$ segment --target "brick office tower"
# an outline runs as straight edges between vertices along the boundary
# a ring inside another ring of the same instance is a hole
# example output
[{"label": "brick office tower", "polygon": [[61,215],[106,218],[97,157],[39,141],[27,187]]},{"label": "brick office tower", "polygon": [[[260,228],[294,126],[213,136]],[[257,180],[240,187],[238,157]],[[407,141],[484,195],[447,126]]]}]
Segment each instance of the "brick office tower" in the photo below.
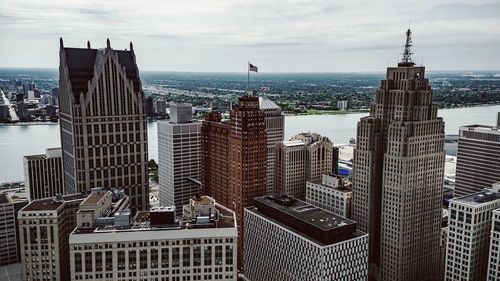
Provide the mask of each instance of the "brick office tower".
[{"label": "brick office tower", "polygon": [[358,124],[356,149],[354,154],[353,181],[353,219],[359,224],[359,229],[370,234],[370,278],[381,280],[434,280],[439,275],[442,190],[445,154],[443,149],[444,141],[444,121],[437,117],[437,109],[432,102],[432,91],[425,76],[425,68],[414,64],[411,60],[411,31],[408,29],[404,57],[397,67],[390,67],[376,94],[375,101],[371,106],[370,115],[361,119]]},{"label": "brick office tower", "polygon": [[237,220],[239,236],[238,252],[240,266],[242,259],[243,225],[243,208],[253,205],[253,198],[265,195],[267,191],[266,175],[267,171],[267,143],[265,113],[259,107],[259,98],[247,95],[239,98],[238,104],[230,113],[230,121],[222,121],[220,113],[215,111],[207,114],[201,128],[202,142],[201,140],[202,158],[201,179],[204,193],[210,195],[221,204],[235,211]]},{"label": "brick office tower", "polygon": [[132,44],[129,51],[113,50],[108,39],[106,49],[91,49],[89,42],[86,48],[65,48],[61,37],[60,46],[60,76],[59,83],[61,141],[63,153],[64,186],[68,194],[88,191],[94,187],[114,188],[123,189],[131,200],[131,206],[140,209],[148,209],[149,195],[147,165],[148,157],[145,101]]},{"label": "brick office tower", "polygon": [[265,119],[263,111],[259,109],[259,101],[258,97],[245,95],[239,98],[238,104],[230,113],[228,142],[229,146],[228,158],[229,160],[228,170],[229,174],[229,188],[233,206],[228,206],[235,211],[237,220],[239,236],[238,251],[239,261],[242,262],[243,244],[243,220],[244,208],[253,205],[255,197],[265,196],[267,189],[266,177],[267,171],[267,140]]},{"label": "brick office tower", "polygon": [[229,150],[229,126],[227,121],[222,121],[221,113],[217,111],[212,111],[207,114],[202,122],[201,133],[201,181],[204,194],[209,194],[221,204],[227,207],[233,208],[231,193],[229,189],[229,160],[228,156]]}]

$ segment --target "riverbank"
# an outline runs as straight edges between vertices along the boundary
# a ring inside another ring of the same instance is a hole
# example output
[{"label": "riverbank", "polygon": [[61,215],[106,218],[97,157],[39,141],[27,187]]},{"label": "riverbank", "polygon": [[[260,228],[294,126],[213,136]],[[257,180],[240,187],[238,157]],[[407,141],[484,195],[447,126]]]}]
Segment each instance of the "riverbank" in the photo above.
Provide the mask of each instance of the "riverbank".
[{"label": "riverbank", "polygon": [[39,125],[59,125],[59,122],[43,121],[35,121],[31,122],[24,122],[6,123],[0,123],[0,126],[20,126]]},{"label": "riverbank", "polygon": [[[339,115],[359,113],[367,113],[371,110],[367,108],[367,109],[342,110],[327,110],[309,109],[303,113],[298,113],[284,112],[283,114],[286,116],[303,116],[326,115]],[[476,104],[478,103],[460,105],[445,107],[438,107],[439,110],[446,109],[454,109],[482,107],[487,107],[500,105],[500,101],[494,103]]]}]

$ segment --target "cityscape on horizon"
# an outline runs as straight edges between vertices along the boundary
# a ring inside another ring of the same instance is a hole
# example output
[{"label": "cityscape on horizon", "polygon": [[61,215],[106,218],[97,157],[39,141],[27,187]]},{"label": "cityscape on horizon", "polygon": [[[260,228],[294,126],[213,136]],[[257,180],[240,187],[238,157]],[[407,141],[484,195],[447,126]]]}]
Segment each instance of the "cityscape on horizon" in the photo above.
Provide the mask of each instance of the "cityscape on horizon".
[{"label": "cityscape on horizon", "polygon": [[[415,3],[410,26],[400,30],[409,8],[385,0],[378,4],[285,1],[281,5],[259,1],[173,2],[169,6],[159,1],[137,5],[127,1],[102,3],[49,1],[45,3],[6,0],[6,9],[0,13],[0,63],[0,214],[0,280],[22,281],[130,281],[135,280],[174,281],[209,280],[259,281],[500,281],[500,69],[497,58],[500,5],[494,1],[449,3],[445,1]],[[34,68],[13,61],[26,46],[13,47],[11,41],[29,33],[40,46],[24,57]],[[46,39],[61,33],[69,35],[58,36],[59,69],[36,69],[55,62],[56,45]],[[185,72],[141,71],[159,65],[180,69]],[[38,14],[38,34],[28,28],[34,14]],[[244,75],[233,67],[236,61],[242,61]],[[451,71],[430,71],[427,66],[437,69],[450,65]],[[234,23],[238,16],[255,27]],[[332,65],[346,72],[323,72]],[[460,67],[475,69],[483,67],[486,71],[458,71]],[[388,52],[395,59],[380,66]],[[173,43],[161,52],[157,49],[168,40]],[[352,73],[353,65],[370,71]],[[129,14],[135,10],[135,16],[149,16],[149,22]],[[113,23],[107,32],[98,25]],[[68,25],[53,25],[64,18]],[[188,72],[198,68],[214,72]],[[463,62],[450,61],[459,55]]]}]

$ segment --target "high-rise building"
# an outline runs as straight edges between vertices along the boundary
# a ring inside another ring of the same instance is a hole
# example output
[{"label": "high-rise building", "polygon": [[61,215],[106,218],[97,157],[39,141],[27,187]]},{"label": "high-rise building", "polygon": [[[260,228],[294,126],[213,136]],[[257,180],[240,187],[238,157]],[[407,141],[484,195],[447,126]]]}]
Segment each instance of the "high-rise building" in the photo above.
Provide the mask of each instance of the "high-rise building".
[{"label": "high-rise building", "polygon": [[357,141],[354,153],[353,170],[353,218],[358,224],[359,230],[370,233],[370,274],[372,278],[380,280],[432,280],[438,275],[440,262],[440,243],[442,208],[442,191],[445,155],[444,150],[444,121],[437,116],[437,108],[432,101],[433,93],[425,76],[425,66],[415,66],[411,59],[411,31],[408,30],[403,58],[397,67],[388,67],[386,75],[386,79],[382,80],[371,107],[370,115],[361,119],[357,129]]},{"label": "high-rise building", "polygon": [[112,50],[108,39],[106,49],[92,49],[89,42],[86,48],[65,48],[61,37],[60,46],[60,69],[59,85],[61,142],[63,151],[64,186],[68,194],[89,191],[92,187],[117,188],[123,188],[130,198],[132,208],[145,209],[149,207],[147,125],[145,110],[145,99],[140,80],[132,42],[129,50]]},{"label": "high-rise building", "polygon": [[[166,110],[167,106],[165,105],[167,105],[166,101],[162,100],[157,100],[156,103],[156,111],[159,115],[163,115],[166,114]],[[191,114],[192,116],[192,113]]]},{"label": "high-rise building", "polygon": [[266,177],[267,173],[267,136],[264,110],[260,110],[259,97],[246,95],[239,98],[238,104],[231,110],[229,121],[222,121],[220,113],[216,112],[210,112],[206,116],[202,126],[202,184],[205,193],[211,196],[223,205],[235,211],[239,232],[238,256],[240,261],[242,260],[243,236],[243,208],[253,205],[253,198],[265,195],[267,191]]},{"label": "high-rise building", "polygon": [[348,101],[346,100],[340,100],[342,101],[337,101],[337,109],[341,110],[345,110],[347,109]]},{"label": "high-rise building", "polygon": [[316,181],[306,181],[306,202],[313,205],[326,210],[340,216],[345,217],[350,219],[352,217],[351,213],[352,203],[352,184],[347,176],[331,175],[323,175],[322,180]]},{"label": "high-rise building", "polygon": [[70,194],[72,195],[60,196],[52,198],[35,200],[20,210],[18,215],[22,269],[22,278],[27,281],[46,280],[70,280],[69,245],[68,241],[69,235],[72,232],[76,225],[75,215],[78,210],[80,204],[84,198],[81,194]]},{"label": "high-rise building", "polygon": [[239,232],[238,254],[240,261],[243,253],[243,215],[245,207],[252,206],[254,202],[254,198],[265,195],[267,191],[266,177],[267,173],[267,140],[265,118],[264,113],[259,107],[259,101],[258,97],[246,95],[239,98],[238,103],[230,113],[228,144],[229,149],[228,154],[229,164],[228,162],[229,185],[232,206],[227,206],[235,211]]},{"label": "high-rise building", "polygon": [[264,97],[259,97],[259,108],[264,111],[266,127],[267,141],[267,194],[275,194],[275,156],[276,144],[284,139],[284,116],[281,111],[281,108],[268,98]]},{"label": "high-rise building", "polygon": [[499,127],[494,126],[476,125],[460,126],[457,155],[456,174],[454,196],[457,197],[467,195],[481,191],[484,187],[500,181],[500,132]]},{"label": "high-rise building", "polygon": [[467,195],[450,200],[449,215],[449,220],[448,225],[449,229],[447,247],[446,269],[445,280],[449,281],[460,280],[468,281],[479,280],[493,280],[491,279],[486,279],[488,271],[488,255],[490,248],[490,236],[492,228],[492,214],[493,210],[500,208],[500,182],[490,189],[486,189],[480,192]]},{"label": "high-rise building", "polygon": [[62,148],[46,148],[46,154],[24,156],[23,160],[24,166],[24,172],[25,184],[28,191],[28,199],[29,201],[46,198],[53,197],[59,194],[65,194],[62,163]]},{"label": "high-rise building", "polygon": [[19,200],[13,199],[10,193],[5,192],[0,194],[0,265],[6,265],[20,262],[19,261],[21,256],[19,250],[17,214],[19,210],[27,204],[27,200]]},{"label": "high-rise building", "polygon": [[[78,226],[69,237],[70,248],[71,280],[184,280],[237,280],[237,233],[234,212],[216,203],[212,198],[204,196],[192,199],[184,207],[184,212],[181,218],[176,219],[174,207],[162,207],[154,208],[149,211],[138,212],[137,216],[131,217],[130,212],[122,208],[123,204],[102,197],[103,204],[96,205],[97,200],[93,201],[93,221],[83,218],[78,220]],[[88,198],[82,204],[77,215],[85,216],[88,208],[81,210]]]},{"label": "high-rise building", "polygon": [[497,209],[492,212],[492,224],[491,233],[489,254],[488,267],[488,274],[486,280],[491,281],[500,281],[500,209]]},{"label": "high-rise building", "polygon": [[172,103],[170,108],[171,110],[171,116],[170,120],[162,121],[158,122],[158,152],[159,170],[159,188],[160,206],[175,206],[180,213],[183,205],[187,204],[190,198],[201,193],[200,179],[201,161],[200,163],[201,151],[201,122],[192,120],[192,108],[191,104],[183,103]]},{"label": "high-rise building", "polygon": [[218,203],[231,208],[233,207],[232,203],[231,193],[229,189],[229,126],[227,121],[222,121],[221,112],[213,111],[207,114],[202,122],[201,133],[201,181],[204,194],[210,195],[217,200]]},{"label": "high-rise building", "polygon": [[321,180],[324,174],[330,174],[332,170],[333,144],[328,138],[315,133],[303,133],[293,137],[290,141],[284,141],[280,142],[276,145],[275,156],[275,175],[276,192],[284,194],[300,199],[304,200],[306,193],[306,181],[314,181]]},{"label": "high-rise building", "polygon": [[155,115],[154,105],[153,103],[153,99],[152,97],[148,97],[144,100],[146,101],[145,106],[145,112],[147,117],[151,117]]},{"label": "high-rise building", "polygon": [[288,196],[284,195],[273,195],[256,198],[254,206],[245,209],[244,250],[244,264],[246,280],[270,281],[276,280],[366,280],[368,275],[368,235],[356,229],[356,223],[352,221]]}]

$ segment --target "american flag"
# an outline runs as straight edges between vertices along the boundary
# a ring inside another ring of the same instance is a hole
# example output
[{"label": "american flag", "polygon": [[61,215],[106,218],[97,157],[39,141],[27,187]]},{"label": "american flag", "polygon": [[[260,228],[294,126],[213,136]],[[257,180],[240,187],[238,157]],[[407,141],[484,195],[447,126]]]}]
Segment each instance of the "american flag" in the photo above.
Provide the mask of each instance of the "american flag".
[{"label": "american flag", "polygon": [[249,64],[249,71],[258,72],[258,67],[250,63]]}]

